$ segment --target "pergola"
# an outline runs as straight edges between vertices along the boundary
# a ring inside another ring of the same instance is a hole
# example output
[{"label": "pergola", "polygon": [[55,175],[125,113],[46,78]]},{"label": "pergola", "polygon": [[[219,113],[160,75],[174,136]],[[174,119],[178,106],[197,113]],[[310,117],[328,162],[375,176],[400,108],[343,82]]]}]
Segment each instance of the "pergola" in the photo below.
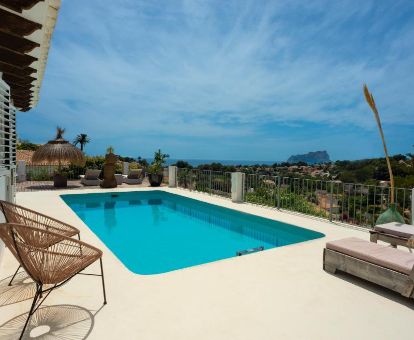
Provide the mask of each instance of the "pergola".
[{"label": "pergola", "polygon": [[56,22],[58,11],[60,7],[60,0],[0,0],[0,73],[3,73],[3,79],[10,87],[10,91],[13,104],[19,111],[29,111],[38,101],[40,88],[47,60],[51,37]]}]

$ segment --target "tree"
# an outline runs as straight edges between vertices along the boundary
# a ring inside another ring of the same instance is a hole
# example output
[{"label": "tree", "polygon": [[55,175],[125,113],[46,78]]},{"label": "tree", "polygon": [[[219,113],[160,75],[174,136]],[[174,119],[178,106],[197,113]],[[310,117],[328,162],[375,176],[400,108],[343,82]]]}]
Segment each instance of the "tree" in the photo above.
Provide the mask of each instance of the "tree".
[{"label": "tree", "polygon": [[148,161],[145,159],[143,159],[140,155],[137,159],[137,163],[143,167],[143,168],[147,168],[149,165]]},{"label": "tree", "polygon": [[178,167],[179,168],[187,168],[191,169],[192,168],[191,163],[190,165],[187,161],[179,160],[174,164],[174,165]]},{"label": "tree", "polygon": [[154,154],[154,156],[153,163],[162,164],[164,164],[167,158],[169,158],[169,155],[167,154],[162,153],[162,152],[159,148]]},{"label": "tree", "polygon": [[154,157],[151,165],[149,168],[149,172],[153,174],[158,174],[162,173],[162,170],[167,158],[169,158],[169,155],[167,154],[161,153],[163,152],[159,149],[154,153]]},{"label": "tree", "polygon": [[83,134],[78,134],[73,142],[73,143],[75,146],[79,144],[80,146],[81,151],[83,151],[86,144],[88,144],[90,142],[90,138],[86,135],[88,134],[81,133]]},{"label": "tree", "polygon": [[39,147],[39,145],[29,142],[31,141],[26,140],[22,140],[21,142],[17,144],[17,150],[29,150],[36,151]]}]

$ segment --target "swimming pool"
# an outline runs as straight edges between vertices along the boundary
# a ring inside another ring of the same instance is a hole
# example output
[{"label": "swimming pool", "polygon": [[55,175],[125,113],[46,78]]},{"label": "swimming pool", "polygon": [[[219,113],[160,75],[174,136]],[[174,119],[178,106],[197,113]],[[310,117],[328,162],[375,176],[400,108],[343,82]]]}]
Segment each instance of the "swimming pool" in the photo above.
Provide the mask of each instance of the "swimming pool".
[{"label": "swimming pool", "polygon": [[148,191],[110,193],[76,194],[60,195],[64,201],[107,246],[130,271],[139,274],[157,274],[219,260],[236,256],[237,252],[260,247],[265,250],[323,237],[323,234],[310,230],[203,202],[158,190]]}]

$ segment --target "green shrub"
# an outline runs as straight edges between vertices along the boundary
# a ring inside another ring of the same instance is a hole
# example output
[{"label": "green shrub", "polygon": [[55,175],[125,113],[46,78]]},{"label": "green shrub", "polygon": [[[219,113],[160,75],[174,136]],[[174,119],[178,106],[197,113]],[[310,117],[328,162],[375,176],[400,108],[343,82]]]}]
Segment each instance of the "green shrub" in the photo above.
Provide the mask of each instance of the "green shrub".
[{"label": "green shrub", "polygon": [[38,169],[36,170],[32,170],[28,171],[27,176],[31,181],[48,181],[53,179],[53,174],[48,171],[50,170],[46,169]]}]

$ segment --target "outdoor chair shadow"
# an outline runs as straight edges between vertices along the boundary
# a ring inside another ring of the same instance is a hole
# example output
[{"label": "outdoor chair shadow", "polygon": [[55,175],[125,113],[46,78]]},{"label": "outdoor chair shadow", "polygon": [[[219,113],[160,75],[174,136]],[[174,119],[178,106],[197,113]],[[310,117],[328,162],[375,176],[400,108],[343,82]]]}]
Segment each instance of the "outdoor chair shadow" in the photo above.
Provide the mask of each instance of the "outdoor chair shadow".
[{"label": "outdoor chair shadow", "polygon": [[395,292],[371,282],[365,280],[351,275],[338,270],[336,274],[328,274],[334,276],[339,279],[346,281],[349,283],[357,286],[373,293],[381,296],[389,300],[391,300],[405,306],[410,309],[414,310],[414,300],[410,298],[405,297],[396,292]]},{"label": "outdoor chair shadow", "polygon": [[33,281],[25,271],[22,271],[17,274],[13,280],[13,284],[9,287],[9,283],[12,277],[12,276],[0,280],[0,307],[9,305],[23,301],[33,299],[36,291],[36,285]]},{"label": "outdoor chair shadow", "polygon": [[[86,339],[90,334],[94,325],[94,315],[88,310],[82,307],[75,305],[52,305],[50,306],[41,306],[31,318],[24,335],[22,339],[31,339],[35,338],[39,340],[54,339],[71,339],[75,340],[82,339]],[[23,313],[0,325],[0,338],[4,340],[13,340],[18,339],[26,321],[28,313]]]}]

